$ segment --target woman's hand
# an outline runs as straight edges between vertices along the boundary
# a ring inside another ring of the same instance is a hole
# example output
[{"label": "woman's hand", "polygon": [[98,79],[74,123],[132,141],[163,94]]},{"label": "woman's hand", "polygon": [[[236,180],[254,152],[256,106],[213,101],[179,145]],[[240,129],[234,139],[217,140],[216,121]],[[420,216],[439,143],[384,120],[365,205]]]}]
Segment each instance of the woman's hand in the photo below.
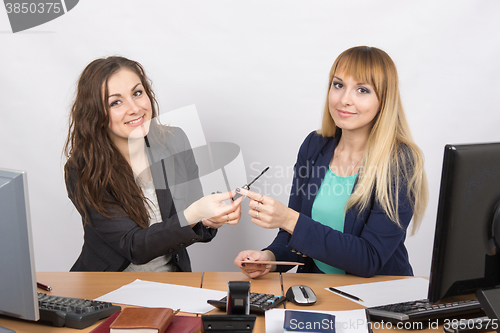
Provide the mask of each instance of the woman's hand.
[{"label": "woman's hand", "polygon": [[202,221],[203,225],[204,225],[213,229],[216,229],[220,227],[224,224],[228,224],[233,225],[238,224],[241,217],[241,206],[242,205],[238,204],[236,210],[227,214],[222,214],[221,216],[204,219]]},{"label": "woman's hand", "polygon": [[247,196],[250,199],[249,204],[250,209],[248,213],[251,217],[251,222],[257,225],[267,229],[281,228],[292,234],[299,217],[299,213],[289,208],[273,198],[250,191],[244,189],[240,189],[240,194]]},{"label": "woman's hand", "polygon": [[263,251],[246,250],[241,252],[240,252],[234,261],[234,264],[239,267],[244,274],[251,278],[256,278],[264,275],[270,272],[272,265],[267,264],[253,264],[241,262],[246,260],[259,261],[275,261],[275,257],[273,253],[267,250]]},{"label": "woman's hand", "polygon": [[217,222],[211,219],[202,219],[202,224],[207,227],[214,229],[217,229],[221,227],[224,223],[222,222]]},{"label": "woman's hand", "polygon": [[197,223],[201,220],[204,225],[213,228],[219,228],[223,223],[232,224],[237,224],[241,216],[241,209],[240,205],[244,197],[241,197],[227,205],[224,201],[231,199],[235,195],[236,191],[229,191],[231,192],[220,193],[208,195],[198,200],[189,206],[184,212],[187,221],[191,224]]}]

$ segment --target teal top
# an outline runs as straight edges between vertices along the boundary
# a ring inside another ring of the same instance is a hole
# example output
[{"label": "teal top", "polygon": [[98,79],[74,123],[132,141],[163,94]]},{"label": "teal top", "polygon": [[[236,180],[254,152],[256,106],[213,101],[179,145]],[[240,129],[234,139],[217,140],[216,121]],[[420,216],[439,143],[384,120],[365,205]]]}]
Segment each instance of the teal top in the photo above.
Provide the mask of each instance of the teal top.
[{"label": "teal top", "polygon": [[[314,201],[312,209],[311,218],[316,221],[335,230],[344,232],[345,209],[345,205],[352,192],[357,175],[345,177],[336,175],[329,167]],[[323,272],[329,274],[345,274],[345,271],[326,264],[318,260],[314,259],[316,266]]]}]

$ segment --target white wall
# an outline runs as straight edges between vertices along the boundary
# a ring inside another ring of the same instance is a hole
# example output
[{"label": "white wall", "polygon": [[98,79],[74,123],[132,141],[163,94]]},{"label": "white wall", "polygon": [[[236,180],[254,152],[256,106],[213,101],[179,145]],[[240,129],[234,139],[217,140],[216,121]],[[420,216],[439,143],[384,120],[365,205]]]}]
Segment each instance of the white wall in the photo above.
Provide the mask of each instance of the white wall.
[{"label": "white wall", "polygon": [[[271,168],[263,182],[253,188],[288,202],[282,189],[291,182],[291,167],[294,163],[299,145],[307,134],[319,126],[330,66],[340,52],[354,45],[378,46],[390,54],[398,67],[404,104],[415,139],[425,155],[430,188],[430,202],[421,231],[407,241],[415,274],[426,276],[429,272],[444,144],[500,141],[500,114],[498,106],[500,42],[497,36],[500,26],[500,2],[493,0],[471,1],[317,1],[228,1],[216,0],[176,1],[84,0],[64,16],[24,32],[12,34],[5,11],[0,8],[0,167],[28,170],[37,271],[67,271],[78,255],[82,242],[82,228],[79,216],[66,196],[62,170],[64,160],[61,152],[67,131],[67,117],[77,78],[87,63],[98,57],[119,54],[141,62],[151,78],[163,112],[194,104],[198,110],[207,141],[230,141],[241,147],[249,179],[268,164]],[[261,229],[251,223],[245,213],[240,225],[223,227],[213,243],[195,245],[190,248],[194,271],[235,271],[232,261],[241,249],[261,249],[272,240],[277,231]]]}]

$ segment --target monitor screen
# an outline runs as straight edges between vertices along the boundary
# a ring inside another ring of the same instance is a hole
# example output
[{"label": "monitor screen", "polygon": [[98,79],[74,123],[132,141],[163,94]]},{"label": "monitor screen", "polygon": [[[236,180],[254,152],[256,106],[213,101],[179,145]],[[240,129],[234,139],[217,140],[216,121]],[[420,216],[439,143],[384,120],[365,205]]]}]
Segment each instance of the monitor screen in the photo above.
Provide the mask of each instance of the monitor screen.
[{"label": "monitor screen", "polygon": [[494,215],[500,204],[500,143],[488,144],[446,145],[444,155],[433,254],[428,298],[430,302],[437,302],[446,297],[464,294],[473,293],[478,289],[496,287],[500,282],[500,251],[494,247],[492,239],[492,226]]},{"label": "monitor screen", "polygon": [[0,314],[28,320],[39,320],[38,299],[36,285],[36,275],[33,252],[26,172],[0,169],[0,279],[2,286],[0,290]]}]

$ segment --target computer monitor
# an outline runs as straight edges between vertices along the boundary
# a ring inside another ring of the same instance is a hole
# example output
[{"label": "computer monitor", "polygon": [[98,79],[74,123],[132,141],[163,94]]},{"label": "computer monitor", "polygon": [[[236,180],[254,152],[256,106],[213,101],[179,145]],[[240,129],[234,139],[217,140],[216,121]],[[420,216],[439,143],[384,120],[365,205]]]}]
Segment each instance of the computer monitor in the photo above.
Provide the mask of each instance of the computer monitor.
[{"label": "computer monitor", "polygon": [[0,169],[0,281],[2,285],[0,289],[0,314],[27,320],[39,320],[39,313],[35,267],[33,250],[26,172],[3,169]]},{"label": "computer monitor", "polygon": [[[428,296],[429,301],[434,303],[451,296],[472,293],[479,289],[495,287],[500,284],[500,249],[495,246],[500,243],[500,238],[495,241],[493,236],[496,230],[500,236],[500,177],[500,143],[488,144],[446,145],[444,156],[435,235]],[[495,219],[499,225],[495,230],[493,226]]]}]

